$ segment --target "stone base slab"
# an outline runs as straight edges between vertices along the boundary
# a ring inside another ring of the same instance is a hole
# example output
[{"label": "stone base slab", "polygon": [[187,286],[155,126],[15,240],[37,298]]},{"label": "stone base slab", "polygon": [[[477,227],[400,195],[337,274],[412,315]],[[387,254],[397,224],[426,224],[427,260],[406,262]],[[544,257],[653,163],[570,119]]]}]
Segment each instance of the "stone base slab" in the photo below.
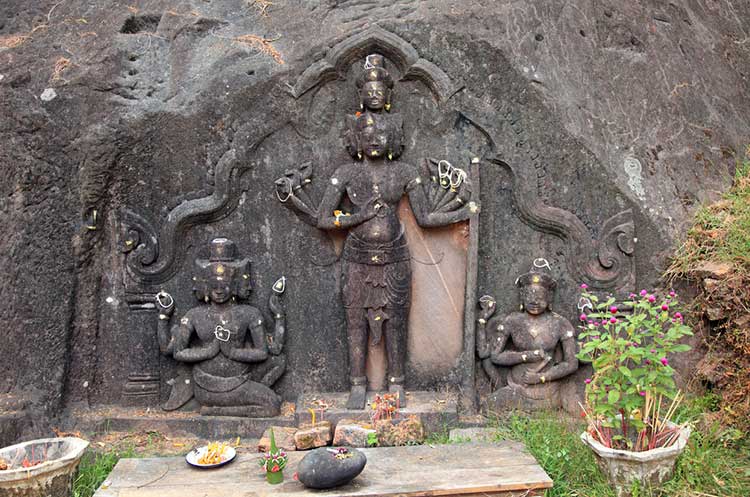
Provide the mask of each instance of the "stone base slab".
[{"label": "stone base slab", "polygon": [[191,497],[249,495],[256,497],[299,497],[320,494],[329,497],[358,497],[466,496],[527,497],[543,495],[546,488],[552,488],[553,482],[521,443],[505,441],[493,444],[465,444],[446,446],[413,446],[361,449],[367,458],[367,464],[362,473],[349,484],[323,492],[308,490],[292,477],[305,452],[291,452],[282,485],[270,485],[265,480],[265,474],[257,463],[257,454],[240,454],[235,462],[221,468],[209,471],[189,467],[182,458],[121,459],[94,497]]}]

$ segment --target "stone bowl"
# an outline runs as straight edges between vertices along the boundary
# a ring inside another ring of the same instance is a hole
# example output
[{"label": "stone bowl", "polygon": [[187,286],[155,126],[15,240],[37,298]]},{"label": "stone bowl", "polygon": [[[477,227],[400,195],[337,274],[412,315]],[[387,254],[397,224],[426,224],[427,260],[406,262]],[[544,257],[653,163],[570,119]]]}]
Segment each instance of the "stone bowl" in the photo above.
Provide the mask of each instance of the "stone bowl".
[{"label": "stone bowl", "polygon": [[[67,497],[71,495],[75,472],[82,456],[90,442],[74,437],[55,438],[34,440],[0,449],[0,457],[10,464],[10,469],[0,471],[0,497]],[[44,459],[40,464],[27,468],[22,467],[22,463],[25,458],[32,460]]]},{"label": "stone bowl", "polygon": [[[611,484],[615,489],[617,497],[630,497],[632,483],[637,480],[643,486],[658,487],[672,477],[676,461],[686,446],[691,431],[690,427],[686,427],[681,430],[678,440],[670,446],[639,452],[608,448],[597,441],[586,431],[579,436],[583,442],[593,450],[598,466],[607,476]],[[677,426],[674,423],[668,422],[669,427]]]}]

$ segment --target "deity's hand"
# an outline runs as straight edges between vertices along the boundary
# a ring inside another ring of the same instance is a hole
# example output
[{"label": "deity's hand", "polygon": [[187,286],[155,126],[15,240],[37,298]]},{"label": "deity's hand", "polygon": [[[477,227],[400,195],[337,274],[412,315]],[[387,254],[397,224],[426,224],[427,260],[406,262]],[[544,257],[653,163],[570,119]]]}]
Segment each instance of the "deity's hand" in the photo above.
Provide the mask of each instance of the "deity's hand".
[{"label": "deity's hand", "polygon": [[175,307],[174,299],[170,294],[162,290],[156,294],[155,299],[155,303],[161,319],[168,319],[173,314]]},{"label": "deity's hand", "polygon": [[546,358],[545,352],[541,349],[534,350],[520,351],[522,362],[526,363],[539,362]]},{"label": "deity's hand", "polygon": [[269,299],[269,308],[274,315],[274,319],[282,319],[285,315],[285,310],[281,301],[280,295],[276,293],[272,293]]},{"label": "deity's hand", "polygon": [[374,196],[368,200],[367,204],[364,207],[359,213],[363,220],[368,220],[374,218],[377,214],[380,209],[384,207],[384,205],[379,195],[378,196]]},{"label": "deity's hand", "polygon": [[541,383],[541,379],[542,375],[541,374],[526,370],[522,375],[521,380],[524,384],[531,385]]},{"label": "deity's hand", "polygon": [[268,337],[268,346],[270,354],[276,356],[280,355],[282,351],[283,345],[278,341],[274,341],[272,337]]},{"label": "deity's hand", "polygon": [[477,314],[477,318],[483,325],[493,315],[496,309],[496,301],[492,296],[486,295],[480,298],[479,303],[480,310]]}]

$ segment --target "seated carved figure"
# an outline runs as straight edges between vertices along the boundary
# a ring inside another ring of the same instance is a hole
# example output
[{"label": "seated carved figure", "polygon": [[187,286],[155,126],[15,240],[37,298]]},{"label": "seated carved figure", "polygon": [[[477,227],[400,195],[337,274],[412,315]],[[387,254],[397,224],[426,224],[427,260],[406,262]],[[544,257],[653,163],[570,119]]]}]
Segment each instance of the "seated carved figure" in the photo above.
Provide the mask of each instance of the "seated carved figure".
[{"label": "seated carved figure", "polygon": [[270,336],[266,335],[263,316],[259,309],[235,301],[248,297],[251,288],[248,259],[237,260],[234,243],[224,238],[217,238],[211,242],[209,260],[197,259],[198,275],[194,277],[196,297],[205,304],[190,309],[170,331],[167,323],[174,310],[174,302],[168,294],[161,292],[157,297],[157,307],[161,310],[158,333],[161,352],[183,364],[173,385],[170,397],[164,406],[167,411],[184,406],[193,396],[201,408],[201,414],[262,417],[279,415],[281,399],[270,387],[283,375],[286,360],[282,352],[285,329],[285,315],[279,296],[283,290],[283,279],[278,281],[270,298],[269,306],[274,315],[274,333]]},{"label": "seated carved figure", "polygon": [[488,397],[487,407],[492,410],[508,407],[536,408],[561,406],[559,380],[577,371],[576,345],[573,326],[567,319],[549,310],[556,282],[548,275],[534,270],[519,277],[516,282],[520,290],[521,312],[514,312],[506,316],[490,318],[495,312],[495,300],[485,296],[480,302],[477,332],[477,351],[485,370],[494,386],[503,383],[503,376],[498,368],[510,368],[505,371],[507,384],[497,389]]}]

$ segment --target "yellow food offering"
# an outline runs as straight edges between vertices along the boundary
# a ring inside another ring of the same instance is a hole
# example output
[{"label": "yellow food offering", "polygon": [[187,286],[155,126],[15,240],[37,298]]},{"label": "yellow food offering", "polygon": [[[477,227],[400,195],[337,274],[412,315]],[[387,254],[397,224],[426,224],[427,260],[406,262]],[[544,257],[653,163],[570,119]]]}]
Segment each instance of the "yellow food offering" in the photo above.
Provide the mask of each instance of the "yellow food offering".
[{"label": "yellow food offering", "polygon": [[208,465],[217,464],[222,462],[222,458],[225,451],[228,446],[226,443],[213,442],[208,444],[207,449],[203,455],[198,459],[198,463],[204,465]]}]

